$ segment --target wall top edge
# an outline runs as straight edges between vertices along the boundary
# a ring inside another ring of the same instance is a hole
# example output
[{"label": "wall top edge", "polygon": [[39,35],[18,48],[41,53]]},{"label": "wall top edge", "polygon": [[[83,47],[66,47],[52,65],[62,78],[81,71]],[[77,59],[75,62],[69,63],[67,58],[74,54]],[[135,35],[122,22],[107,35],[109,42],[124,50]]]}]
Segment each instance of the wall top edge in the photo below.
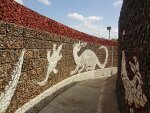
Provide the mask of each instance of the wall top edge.
[{"label": "wall top edge", "polygon": [[96,37],[73,29],[58,22],[56,22],[56,21],[41,15],[34,11],[18,3],[13,0],[1,0],[0,3],[0,21],[8,22],[9,23],[13,23],[17,25],[34,29],[51,33],[62,36],[68,37],[74,39],[76,39],[88,42],[92,42],[98,44],[106,45],[111,46],[117,46],[118,44],[118,42],[116,41],[109,40],[101,38]]}]

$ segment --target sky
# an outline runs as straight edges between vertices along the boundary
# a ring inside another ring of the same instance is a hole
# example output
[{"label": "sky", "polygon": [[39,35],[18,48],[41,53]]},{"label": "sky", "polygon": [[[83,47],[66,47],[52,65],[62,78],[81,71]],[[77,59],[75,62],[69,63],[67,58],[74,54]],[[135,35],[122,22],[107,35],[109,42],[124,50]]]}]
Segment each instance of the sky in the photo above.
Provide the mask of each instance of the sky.
[{"label": "sky", "polygon": [[54,20],[70,27],[79,31],[96,36],[101,38],[105,38],[108,39],[108,32],[107,27],[110,26],[112,27],[111,32],[111,38],[118,38],[118,24],[120,12],[123,0],[14,0],[21,4],[45,16]]}]

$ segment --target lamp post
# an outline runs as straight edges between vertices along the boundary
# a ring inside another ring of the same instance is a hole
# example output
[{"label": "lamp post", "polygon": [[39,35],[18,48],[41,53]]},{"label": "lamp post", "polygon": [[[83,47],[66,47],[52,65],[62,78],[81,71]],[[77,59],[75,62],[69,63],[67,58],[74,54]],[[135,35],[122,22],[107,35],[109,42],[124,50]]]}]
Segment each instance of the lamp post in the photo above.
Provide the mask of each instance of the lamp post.
[{"label": "lamp post", "polygon": [[110,36],[111,26],[108,26],[107,29],[109,32],[109,38],[110,40]]}]

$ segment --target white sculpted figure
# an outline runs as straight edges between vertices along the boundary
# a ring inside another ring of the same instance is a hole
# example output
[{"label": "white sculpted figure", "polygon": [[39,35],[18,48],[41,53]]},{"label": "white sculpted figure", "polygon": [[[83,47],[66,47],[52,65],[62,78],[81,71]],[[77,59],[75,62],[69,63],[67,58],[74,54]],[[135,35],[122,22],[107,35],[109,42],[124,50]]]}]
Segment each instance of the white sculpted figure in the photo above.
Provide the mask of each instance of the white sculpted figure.
[{"label": "white sculpted figure", "polygon": [[[125,98],[129,105],[133,104],[134,103],[137,108],[142,107],[144,107],[145,103],[146,105],[147,99],[144,93],[143,92],[142,88],[143,84],[142,77],[139,71],[139,62],[137,61],[137,57],[134,56],[133,58],[135,63],[136,64],[134,64],[130,62],[129,62],[131,70],[133,71],[134,75],[133,79],[131,81],[129,78],[127,74],[126,65],[125,53],[126,52],[122,51],[122,72],[121,70],[123,84],[125,89]],[[133,112],[131,109],[129,110]]]},{"label": "white sculpted figure", "polygon": [[46,76],[43,81],[38,82],[40,81],[35,81],[33,82],[41,86],[45,85],[48,80],[49,76],[50,73],[53,72],[56,74],[57,72],[58,74],[58,70],[56,68],[58,61],[62,58],[62,54],[60,54],[60,52],[62,49],[62,43],[56,50],[56,44],[54,44],[53,47],[53,52],[51,55],[51,50],[47,51],[47,55],[48,65]]},{"label": "white sculpted figure", "polygon": [[81,47],[85,47],[87,43],[82,43],[78,42],[80,43],[75,43],[73,46],[73,55],[76,65],[77,65],[75,70],[73,71],[71,71],[71,75],[72,75],[78,72],[79,73],[80,73],[85,69],[87,71],[91,71],[95,70],[96,65],[97,65],[101,68],[103,68],[101,69],[105,68],[108,58],[108,51],[106,47],[105,46],[101,46],[100,49],[104,49],[106,52],[106,56],[105,60],[103,64],[101,64],[98,58],[94,52],[92,50],[88,49],[86,49],[79,57],[78,52],[80,51]]},{"label": "white sculpted figure", "polygon": [[11,78],[13,80],[9,81],[9,82],[7,86],[5,88],[4,92],[1,92],[0,97],[0,113],[4,113],[5,111],[8,107],[13,96],[17,86],[21,73],[22,66],[24,57],[25,49],[23,49],[18,62],[17,62],[16,66],[13,71]]}]

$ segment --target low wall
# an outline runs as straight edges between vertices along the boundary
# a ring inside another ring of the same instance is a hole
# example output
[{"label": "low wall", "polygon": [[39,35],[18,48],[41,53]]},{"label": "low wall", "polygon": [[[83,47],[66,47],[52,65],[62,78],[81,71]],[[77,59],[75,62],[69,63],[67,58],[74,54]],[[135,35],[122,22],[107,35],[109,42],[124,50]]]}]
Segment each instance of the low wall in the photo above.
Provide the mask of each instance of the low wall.
[{"label": "low wall", "polygon": [[56,92],[62,88],[72,83],[88,79],[101,78],[99,77],[110,75],[117,73],[117,43],[109,40],[101,39],[83,33],[72,29],[45,17],[11,0],[1,0],[0,3],[1,10],[0,11],[0,76],[0,112],[12,113],[13,112],[20,113],[27,112],[43,100]]},{"label": "low wall", "polygon": [[150,113],[150,60],[150,0],[124,0],[124,1],[121,12],[119,24],[119,50],[118,57],[119,55],[118,66],[118,74],[117,87],[118,99],[120,107],[121,112],[124,113]]}]

